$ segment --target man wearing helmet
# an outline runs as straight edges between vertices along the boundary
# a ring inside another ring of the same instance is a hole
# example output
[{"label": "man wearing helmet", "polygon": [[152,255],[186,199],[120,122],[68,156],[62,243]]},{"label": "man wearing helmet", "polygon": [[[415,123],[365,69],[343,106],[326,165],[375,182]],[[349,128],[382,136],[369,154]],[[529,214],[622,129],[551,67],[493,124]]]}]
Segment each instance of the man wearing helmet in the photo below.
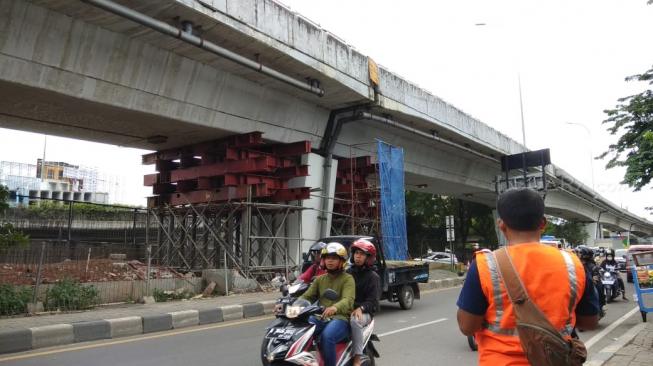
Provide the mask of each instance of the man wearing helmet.
[{"label": "man wearing helmet", "polygon": [[606,305],[605,293],[600,278],[599,267],[596,263],[594,259],[594,251],[590,248],[584,245],[580,245],[575,248],[576,253],[584,267],[586,272],[586,278],[589,279],[591,278],[595,288],[597,290],[598,294],[600,309],[600,317],[604,317],[606,311],[602,308]]},{"label": "man wearing helmet", "polygon": [[350,324],[352,333],[353,351],[354,357],[353,366],[360,366],[364,345],[363,328],[369,324],[374,314],[378,308],[378,300],[380,296],[379,288],[380,279],[374,268],[374,264],[376,260],[376,249],[373,243],[365,239],[358,239],[351,246],[351,257],[352,265],[347,271],[354,277],[356,288],[356,293],[353,312],[350,320]]},{"label": "man wearing helmet", "polygon": [[[600,265],[603,270],[607,270],[607,266],[613,266],[615,269],[619,266],[615,259],[615,250],[609,247],[606,251],[606,258]],[[619,273],[615,271],[615,272],[619,286],[622,292],[622,296],[623,300],[627,300],[625,289],[625,285]]]},{"label": "man wearing helmet", "polygon": [[[319,345],[326,366],[335,366],[336,361],[336,344],[346,338],[350,332],[348,324],[355,298],[355,285],[354,278],[343,270],[347,260],[347,250],[341,243],[331,242],[323,250],[321,256],[321,262],[327,273],[316,278],[306,292],[300,297],[312,302],[318,300],[320,305],[326,308],[320,318],[312,317],[308,320],[316,326],[316,333],[321,335]],[[324,294],[327,289],[333,289],[338,295],[338,300],[333,301],[326,298]]]},{"label": "man wearing helmet", "polygon": [[310,246],[309,252],[311,259],[312,264],[297,278],[307,284],[310,284],[314,278],[326,273],[326,271],[321,265],[321,251],[326,247],[326,243],[320,241]]}]

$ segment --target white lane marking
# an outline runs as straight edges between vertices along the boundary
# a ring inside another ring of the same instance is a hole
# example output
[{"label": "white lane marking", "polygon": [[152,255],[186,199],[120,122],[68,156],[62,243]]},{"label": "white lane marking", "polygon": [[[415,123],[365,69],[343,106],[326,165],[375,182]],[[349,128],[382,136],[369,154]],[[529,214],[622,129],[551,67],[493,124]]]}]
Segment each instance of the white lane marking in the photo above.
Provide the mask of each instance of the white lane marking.
[{"label": "white lane marking", "polygon": [[414,329],[442,322],[447,320],[447,318],[441,318],[436,320],[416,325],[395,330],[383,333],[378,335],[378,337],[383,337],[389,335]]},{"label": "white lane marking", "polygon": [[592,346],[607,334],[622,323],[628,318],[634,314],[639,311],[639,307],[636,307],[615,321],[607,327],[597,334],[595,335],[586,342],[584,342],[587,349],[591,348]]}]

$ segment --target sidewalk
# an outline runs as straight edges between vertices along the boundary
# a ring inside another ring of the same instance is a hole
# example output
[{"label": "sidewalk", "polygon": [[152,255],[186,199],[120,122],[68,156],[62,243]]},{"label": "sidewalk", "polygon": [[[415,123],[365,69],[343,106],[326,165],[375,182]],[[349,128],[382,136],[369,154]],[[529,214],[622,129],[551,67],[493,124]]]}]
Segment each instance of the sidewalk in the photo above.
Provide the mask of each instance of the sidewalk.
[{"label": "sidewalk", "polygon": [[648,366],[653,365],[653,323],[648,323],[635,335],[634,339],[616,352],[604,365],[607,366]]},{"label": "sidewalk", "polygon": [[588,366],[648,366],[653,365],[653,324],[652,322],[638,324],[629,330],[612,344],[606,347],[596,354],[592,355],[590,359],[585,365]]},{"label": "sidewalk", "polygon": [[[276,300],[280,295],[278,291],[272,291],[225,296],[203,299],[147,304],[127,304],[98,308],[88,311],[65,313],[46,314],[28,317],[20,317],[0,319],[0,354],[94,340],[115,338],[201,325],[266,315],[271,314]],[[431,281],[419,284],[421,291],[459,286],[463,279],[448,271],[433,270],[430,274]]]}]

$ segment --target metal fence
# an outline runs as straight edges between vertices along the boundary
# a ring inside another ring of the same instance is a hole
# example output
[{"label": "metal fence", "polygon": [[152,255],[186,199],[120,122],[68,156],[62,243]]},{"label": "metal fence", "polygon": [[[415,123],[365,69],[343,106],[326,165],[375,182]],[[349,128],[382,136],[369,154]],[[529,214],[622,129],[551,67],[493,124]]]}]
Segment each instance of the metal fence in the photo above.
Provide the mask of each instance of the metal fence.
[{"label": "metal fence", "polygon": [[59,242],[90,242],[130,244],[134,246],[145,243],[145,233],[147,209],[120,206],[45,199],[32,199],[29,206],[12,207],[6,211],[3,220],[10,223],[16,228],[22,231],[33,239],[57,240]]},{"label": "metal fence", "polygon": [[[79,310],[102,304],[137,300],[144,296],[167,291],[177,291],[176,297],[188,296],[201,291],[201,278],[179,272],[166,266],[152,265],[146,244],[147,209],[43,199],[30,206],[14,207],[6,210],[0,221],[9,223],[31,238],[27,247],[13,247],[0,250],[0,316],[14,315],[26,312]],[[156,233],[156,228],[151,224],[149,235]],[[33,308],[26,305],[34,303]]]},{"label": "metal fence", "polygon": [[[179,273],[172,268],[159,266],[149,266],[149,253],[143,246],[136,247],[119,244],[77,243],[59,243],[55,241],[31,242],[28,247],[0,250],[0,315],[14,315],[29,311],[58,311],[81,310],[101,304],[117,302],[134,301],[145,295],[150,295],[158,291],[176,291],[181,296],[194,294],[201,291],[201,279],[189,274]],[[27,303],[42,303],[42,308],[28,309]]]}]

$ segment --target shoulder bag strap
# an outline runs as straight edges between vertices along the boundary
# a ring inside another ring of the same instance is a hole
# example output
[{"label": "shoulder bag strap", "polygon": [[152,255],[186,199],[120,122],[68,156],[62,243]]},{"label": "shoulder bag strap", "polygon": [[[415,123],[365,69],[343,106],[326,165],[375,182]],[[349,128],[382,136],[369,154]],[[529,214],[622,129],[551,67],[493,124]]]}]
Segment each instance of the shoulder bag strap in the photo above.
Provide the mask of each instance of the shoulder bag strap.
[{"label": "shoulder bag strap", "polygon": [[514,308],[516,317],[519,322],[531,323],[554,332],[560,334],[551,323],[541,310],[531,301],[513,264],[507,249],[504,246],[490,255],[494,255],[497,261],[499,274],[502,279]]}]

